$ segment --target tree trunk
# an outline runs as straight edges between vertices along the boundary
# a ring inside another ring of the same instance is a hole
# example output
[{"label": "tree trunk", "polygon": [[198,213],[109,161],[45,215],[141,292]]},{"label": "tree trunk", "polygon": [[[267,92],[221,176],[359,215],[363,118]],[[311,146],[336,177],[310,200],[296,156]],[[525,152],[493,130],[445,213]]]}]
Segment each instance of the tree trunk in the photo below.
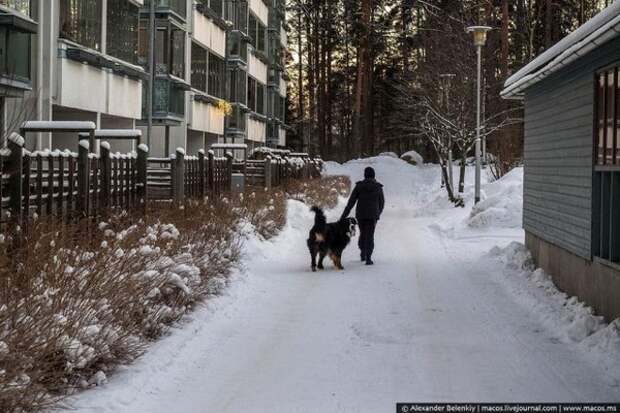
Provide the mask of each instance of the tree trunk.
[{"label": "tree trunk", "polygon": [[465,181],[466,163],[467,155],[465,152],[462,156],[460,168],[459,185],[459,192],[460,194],[464,193]]}]

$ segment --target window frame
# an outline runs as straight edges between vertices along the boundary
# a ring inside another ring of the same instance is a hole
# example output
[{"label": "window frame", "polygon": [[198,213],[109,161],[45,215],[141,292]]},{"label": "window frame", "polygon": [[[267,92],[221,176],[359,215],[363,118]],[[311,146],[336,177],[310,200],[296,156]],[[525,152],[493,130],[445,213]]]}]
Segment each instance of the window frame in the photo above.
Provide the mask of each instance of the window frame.
[{"label": "window frame", "polygon": [[620,263],[620,147],[618,141],[620,137],[619,129],[620,107],[620,65],[616,63],[605,67],[595,73],[593,85],[593,141],[592,218],[591,248],[593,259],[606,263],[616,265]]}]

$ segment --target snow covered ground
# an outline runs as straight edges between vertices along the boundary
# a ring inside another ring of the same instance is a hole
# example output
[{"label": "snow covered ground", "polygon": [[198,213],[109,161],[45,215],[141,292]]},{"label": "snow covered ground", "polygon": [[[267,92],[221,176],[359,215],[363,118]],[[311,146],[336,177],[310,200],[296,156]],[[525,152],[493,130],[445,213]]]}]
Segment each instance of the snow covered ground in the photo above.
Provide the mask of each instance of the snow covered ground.
[{"label": "snow covered ground", "polygon": [[[365,166],[374,166],[379,180],[385,184],[386,211],[378,227],[374,268],[361,265],[354,244],[345,252],[345,271],[310,272],[305,240],[313,218],[305,204],[289,202],[288,223],[281,235],[270,241],[247,240],[245,269],[236,275],[226,295],[210,301],[168,337],[155,344],[142,358],[110,378],[108,385],[82,393],[68,402],[79,412],[232,412],[244,409],[259,412],[393,412],[396,401],[616,401],[620,399],[620,324],[606,325],[581,304],[557,291],[546,274],[535,270],[522,244],[521,216],[522,170],[516,170],[498,182],[484,184],[483,203],[471,210],[471,181],[466,188],[467,209],[454,209],[441,191],[437,165],[413,166],[393,157],[378,157],[341,164],[327,163],[327,173],[360,177]],[[330,212],[331,218],[337,217],[342,208]]]}]

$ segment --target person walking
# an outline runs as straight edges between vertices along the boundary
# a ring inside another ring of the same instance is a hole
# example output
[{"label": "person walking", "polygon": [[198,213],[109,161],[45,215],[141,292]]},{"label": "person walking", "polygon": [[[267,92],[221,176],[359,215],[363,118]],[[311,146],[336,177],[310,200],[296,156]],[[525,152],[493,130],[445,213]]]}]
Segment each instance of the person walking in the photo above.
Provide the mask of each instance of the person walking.
[{"label": "person walking", "polygon": [[364,171],[364,180],[357,182],[346,207],[342,215],[341,219],[346,219],[349,215],[353,207],[357,204],[356,211],[356,217],[360,230],[360,235],[358,243],[361,253],[361,260],[368,265],[373,265],[372,256],[374,249],[374,236],[376,227],[384,208],[385,203],[383,189],[383,185],[377,182],[375,170],[371,167],[367,167]]}]

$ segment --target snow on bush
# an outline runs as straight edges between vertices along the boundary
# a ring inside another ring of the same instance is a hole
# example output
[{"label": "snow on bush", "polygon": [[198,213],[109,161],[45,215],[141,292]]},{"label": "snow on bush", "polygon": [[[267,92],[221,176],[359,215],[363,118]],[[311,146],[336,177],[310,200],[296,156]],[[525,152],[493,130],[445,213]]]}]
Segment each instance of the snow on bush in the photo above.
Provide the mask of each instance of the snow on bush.
[{"label": "snow on bush", "polygon": [[499,180],[486,185],[484,189],[483,199],[477,204],[473,206],[471,213],[467,220],[467,225],[473,228],[495,228],[499,227],[508,228],[518,228],[522,226],[523,194],[523,168],[515,168]]},{"label": "snow on bush", "polygon": [[330,179],[290,183],[287,191],[261,191],[229,198],[187,202],[183,207],[151,207],[144,213],[122,212],[94,225],[86,221],[62,226],[44,219],[31,222],[17,233],[7,234],[6,242],[0,244],[0,410],[4,413],[40,410],[51,405],[60,398],[80,389],[104,385],[117,364],[130,362],[142,353],[150,342],[163,334],[171,324],[180,319],[200,301],[221,291],[227,284],[227,277],[238,263],[244,242],[250,237],[268,238],[276,235],[285,223],[287,197],[295,196],[314,202],[318,193],[325,202],[336,203],[342,192],[349,189],[350,181]]},{"label": "snow on bush", "polygon": [[490,251],[489,255],[503,263],[505,267],[504,274],[512,290],[524,306],[531,308],[533,312],[539,316],[544,325],[557,334],[562,341],[577,344],[600,356],[620,358],[620,320],[615,321],[608,325],[604,321],[603,317],[597,316],[590,307],[579,301],[577,297],[570,297],[556,287],[550,275],[546,274],[542,269],[536,269],[530,253],[524,245],[516,241],[503,248],[495,247]]},{"label": "snow on bush", "polygon": [[413,165],[422,165],[424,164],[424,160],[422,156],[418,153],[417,152],[412,150],[405,153],[400,157],[403,160]]}]

